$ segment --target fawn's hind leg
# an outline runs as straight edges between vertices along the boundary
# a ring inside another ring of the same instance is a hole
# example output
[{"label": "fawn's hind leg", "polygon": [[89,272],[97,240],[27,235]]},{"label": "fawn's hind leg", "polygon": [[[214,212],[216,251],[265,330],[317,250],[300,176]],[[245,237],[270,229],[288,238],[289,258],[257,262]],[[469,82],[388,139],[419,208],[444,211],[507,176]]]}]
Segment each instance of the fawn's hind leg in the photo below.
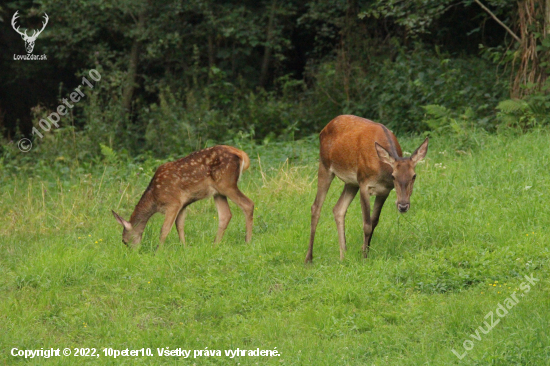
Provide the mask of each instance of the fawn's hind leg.
[{"label": "fawn's hind leg", "polygon": [[222,195],[217,195],[213,197],[218,211],[219,221],[219,226],[217,234],[214,242],[215,244],[219,243],[222,239],[225,231],[232,217],[229,205],[226,197]]},{"label": "fawn's hind leg", "polygon": [[250,242],[252,235],[253,221],[253,217],[254,205],[253,201],[243,194],[238,188],[239,187],[235,187],[228,190],[226,196],[238,205],[243,211],[245,215],[246,219],[246,236],[245,241]]}]

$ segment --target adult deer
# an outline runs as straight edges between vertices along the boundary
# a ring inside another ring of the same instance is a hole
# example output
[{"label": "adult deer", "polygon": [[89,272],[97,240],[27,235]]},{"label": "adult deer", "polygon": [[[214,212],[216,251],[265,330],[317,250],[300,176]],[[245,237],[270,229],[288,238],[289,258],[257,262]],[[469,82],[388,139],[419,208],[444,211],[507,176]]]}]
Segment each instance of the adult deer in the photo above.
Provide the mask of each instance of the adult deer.
[{"label": "adult deer", "polygon": [[124,227],[122,240],[127,245],[134,247],[140,243],[144,229],[148,221],[155,213],[160,212],[165,214],[165,218],[160,235],[160,243],[157,249],[162,246],[175,221],[180,241],[185,245],[184,224],[187,206],[196,201],[213,196],[218,211],[219,221],[219,227],[214,243],[220,242],[232,216],[227,198],[235,202],[243,211],[246,217],[246,242],[251,241],[252,231],[254,203],[239,190],[237,183],[244,170],[249,167],[250,161],[246,153],[234,147],[219,145],[195,152],[181,159],[161,165],[157,170],[131,216],[130,221],[126,221],[116,213],[112,211],[117,221]]},{"label": "adult deer", "polygon": [[16,26],[16,21],[18,18],[18,11],[16,11],[12,18],[11,24],[14,30],[19,34],[20,34],[25,43],[25,46],[27,53],[32,53],[37,38],[42,32],[45,28],[47,24],[49,19],[46,13],[44,13],[44,20],[42,28],[40,31],[33,30],[32,36],[27,36],[27,29],[23,32],[19,31],[19,26]]},{"label": "adult deer", "polygon": [[[398,211],[404,213],[410,209],[410,198],[416,176],[415,165],[426,156],[428,145],[427,138],[409,158],[402,157],[402,150],[395,136],[384,125],[352,115],[341,115],[332,120],[320,133],[320,161],[318,173],[318,188],[316,197],[311,209],[311,231],[306,263],[311,262],[313,258],[313,246],[316,229],[323,203],[334,176],[339,177],[345,184],[343,192],[333,210],[337,228],[340,248],[340,259],[343,260],[346,249],[345,226],[345,217],[348,207],[359,190],[363,217],[364,244],[362,248],[365,259],[367,256],[373,232],[378,223],[382,208],[391,190],[396,189],[397,199],[396,203]],[[372,195],[376,196],[372,214],[370,214],[370,199]]]}]

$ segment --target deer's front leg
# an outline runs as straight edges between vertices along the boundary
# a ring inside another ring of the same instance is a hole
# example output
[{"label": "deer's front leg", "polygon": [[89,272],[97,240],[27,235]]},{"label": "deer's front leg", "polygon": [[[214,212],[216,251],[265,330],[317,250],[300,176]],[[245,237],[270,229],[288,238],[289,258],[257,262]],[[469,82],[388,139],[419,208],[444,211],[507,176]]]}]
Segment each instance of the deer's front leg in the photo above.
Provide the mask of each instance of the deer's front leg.
[{"label": "deer's front leg", "polygon": [[360,195],[363,221],[364,241],[362,249],[363,254],[365,258],[367,257],[369,248],[370,238],[371,237],[373,228],[370,213],[370,194],[367,185],[361,185],[360,190]]},{"label": "deer's front leg", "polygon": [[184,245],[185,246],[187,245],[186,244],[184,232],[184,224],[187,212],[185,207],[180,210],[180,211],[177,216],[176,221],[176,226],[180,240]]},{"label": "deer's front leg", "polygon": [[168,235],[181,208],[180,206],[172,206],[166,210],[164,223],[163,224],[161,231],[160,238],[160,242],[158,246],[157,245],[157,250],[159,250],[159,248],[162,248],[165,240]]},{"label": "deer's front leg", "polygon": [[388,195],[384,196],[378,195],[380,196],[376,196],[371,219],[372,230],[368,240],[367,247],[367,254],[370,247],[370,243],[372,239],[374,231],[378,223],[382,208],[388,196]]}]

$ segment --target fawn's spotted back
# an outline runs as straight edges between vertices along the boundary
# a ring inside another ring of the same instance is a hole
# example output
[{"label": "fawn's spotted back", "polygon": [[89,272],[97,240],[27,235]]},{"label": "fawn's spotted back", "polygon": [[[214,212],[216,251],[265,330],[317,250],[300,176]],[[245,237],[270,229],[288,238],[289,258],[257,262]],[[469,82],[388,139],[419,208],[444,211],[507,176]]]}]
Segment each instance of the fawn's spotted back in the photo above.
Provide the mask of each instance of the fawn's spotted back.
[{"label": "fawn's spotted back", "polygon": [[163,164],[157,170],[147,190],[150,190],[158,205],[164,206],[180,196],[195,201],[212,196],[218,193],[222,194],[229,188],[236,185],[243,171],[249,167],[249,160],[247,155],[240,150],[229,146],[220,145],[195,152],[181,159]]}]

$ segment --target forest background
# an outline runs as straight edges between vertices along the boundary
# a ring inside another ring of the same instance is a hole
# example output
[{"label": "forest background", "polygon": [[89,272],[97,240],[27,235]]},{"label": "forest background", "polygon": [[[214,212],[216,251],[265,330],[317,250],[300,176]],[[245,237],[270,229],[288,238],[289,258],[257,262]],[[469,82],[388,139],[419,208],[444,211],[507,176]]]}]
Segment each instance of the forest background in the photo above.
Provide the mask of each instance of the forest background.
[{"label": "forest background", "polygon": [[[33,153],[45,158],[70,155],[84,161],[101,155],[102,146],[132,156],[179,156],[210,144],[229,142],[236,138],[256,141],[293,140],[317,134],[328,121],[340,114],[356,114],[388,125],[398,136],[423,133],[450,133],[457,136],[458,148],[467,147],[467,131],[472,128],[494,132],[501,126],[525,128],[547,123],[549,103],[547,79],[550,42],[550,2],[546,0],[505,1],[501,0],[422,0],[206,1],[68,1],[6,1],[0,8],[0,126],[4,140],[2,151],[5,163],[12,159],[34,159]],[[39,139],[33,127],[43,134],[37,123],[51,114],[93,68],[103,77],[54,129]],[[15,54],[25,54],[23,41],[11,26],[12,15],[18,10],[17,27],[40,30],[46,12],[50,21],[37,39],[34,54],[46,54],[47,61],[14,61]],[[12,143],[25,136],[40,148],[23,157]]]}]

